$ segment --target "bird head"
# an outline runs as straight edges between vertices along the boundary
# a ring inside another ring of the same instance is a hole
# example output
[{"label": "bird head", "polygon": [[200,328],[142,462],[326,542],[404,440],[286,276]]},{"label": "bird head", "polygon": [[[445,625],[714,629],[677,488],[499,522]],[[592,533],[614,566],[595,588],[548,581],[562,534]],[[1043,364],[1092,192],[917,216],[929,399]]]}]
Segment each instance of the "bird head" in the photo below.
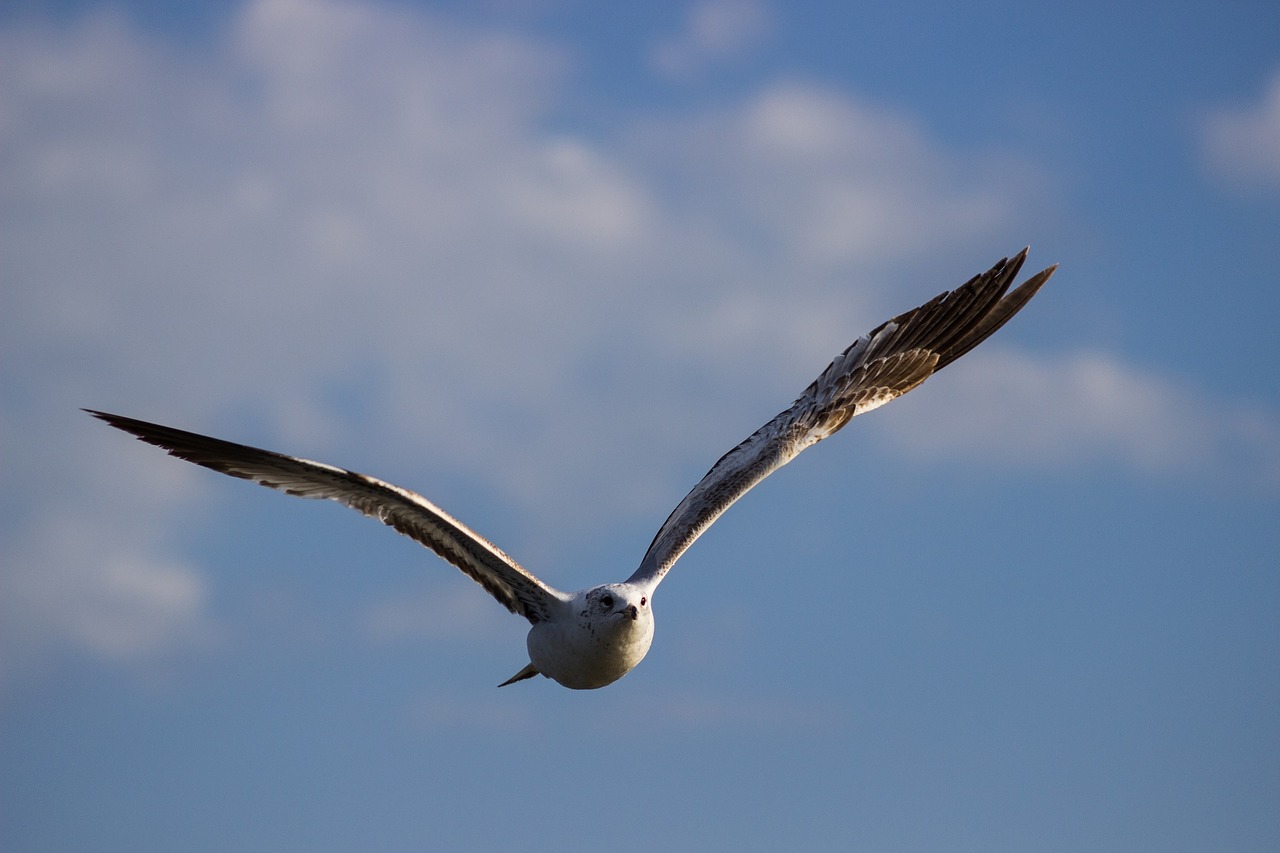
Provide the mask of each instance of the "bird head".
[{"label": "bird head", "polygon": [[620,619],[635,622],[652,620],[647,592],[635,585],[626,583],[615,583],[598,586],[586,591],[584,597],[584,615],[596,620]]}]

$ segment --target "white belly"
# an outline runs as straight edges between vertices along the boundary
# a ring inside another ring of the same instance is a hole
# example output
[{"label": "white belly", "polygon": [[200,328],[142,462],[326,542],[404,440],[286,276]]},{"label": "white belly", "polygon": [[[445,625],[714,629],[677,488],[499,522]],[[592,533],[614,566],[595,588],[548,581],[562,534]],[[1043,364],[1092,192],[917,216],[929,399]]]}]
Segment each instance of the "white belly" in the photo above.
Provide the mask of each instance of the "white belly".
[{"label": "white belly", "polygon": [[542,622],[532,627],[528,635],[527,644],[530,660],[539,672],[572,689],[594,689],[613,683],[635,667],[645,656],[652,642],[654,621],[646,614],[637,620],[621,617],[612,618],[595,624],[575,620],[570,622]]}]

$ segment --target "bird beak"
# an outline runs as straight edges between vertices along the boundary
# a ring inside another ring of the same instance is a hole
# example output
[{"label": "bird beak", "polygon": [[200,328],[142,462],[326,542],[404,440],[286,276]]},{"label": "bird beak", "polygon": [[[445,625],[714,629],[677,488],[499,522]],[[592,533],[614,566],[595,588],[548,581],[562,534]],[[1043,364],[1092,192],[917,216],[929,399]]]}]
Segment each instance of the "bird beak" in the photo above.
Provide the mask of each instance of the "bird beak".
[{"label": "bird beak", "polygon": [[632,621],[638,620],[639,615],[639,611],[636,605],[629,605],[624,612]]}]

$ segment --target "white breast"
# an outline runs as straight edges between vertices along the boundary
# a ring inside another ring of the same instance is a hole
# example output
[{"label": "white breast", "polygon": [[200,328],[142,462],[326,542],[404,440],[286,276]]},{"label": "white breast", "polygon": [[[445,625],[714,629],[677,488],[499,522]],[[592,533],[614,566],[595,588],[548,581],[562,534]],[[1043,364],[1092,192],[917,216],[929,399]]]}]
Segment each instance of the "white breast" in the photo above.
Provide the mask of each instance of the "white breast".
[{"label": "white breast", "polygon": [[527,644],[530,660],[538,671],[566,687],[574,689],[594,689],[613,683],[635,667],[645,656],[652,642],[654,625],[650,611],[646,609],[637,620],[614,614],[594,621],[581,614],[565,621],[541,622],[533,626],[528,635]]}]

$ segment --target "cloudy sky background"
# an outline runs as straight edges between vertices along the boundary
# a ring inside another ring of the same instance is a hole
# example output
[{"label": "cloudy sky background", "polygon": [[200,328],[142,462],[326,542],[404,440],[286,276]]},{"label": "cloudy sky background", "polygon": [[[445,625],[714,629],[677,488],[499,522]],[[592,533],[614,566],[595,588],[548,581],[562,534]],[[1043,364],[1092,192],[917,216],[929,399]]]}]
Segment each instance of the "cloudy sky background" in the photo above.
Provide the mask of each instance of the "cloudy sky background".
[{"label": "cloudy sky background", "polygon": [[[277,0],[177,5],[16,2],[0,15],[0,845],[7,849],[587,849],[853,847],[871,850],[1273,850],[1280,841],[1280,381],[1280,49],[1280,11],[1271,4],[1082,4],[1054,12],[1012,3],[778,4],[737,0],[621,6],[547,0],[439,3]],[[494,689],[525,662],[524,626],[440,560],[347,510],[285,498],[172,460],[77,412],[98,407],[355,468],[423,492],[563,590],[629,576],[660,520],[719,455],[782,408],[855,336],[1031,243],[1027,272],[1062,263],[1050,286],[994,339],[912,395],[851,425],[752,492],[687,554],[658,595],[656,645],[641,668],[607,690],[577,694],[543,680]]]}]

